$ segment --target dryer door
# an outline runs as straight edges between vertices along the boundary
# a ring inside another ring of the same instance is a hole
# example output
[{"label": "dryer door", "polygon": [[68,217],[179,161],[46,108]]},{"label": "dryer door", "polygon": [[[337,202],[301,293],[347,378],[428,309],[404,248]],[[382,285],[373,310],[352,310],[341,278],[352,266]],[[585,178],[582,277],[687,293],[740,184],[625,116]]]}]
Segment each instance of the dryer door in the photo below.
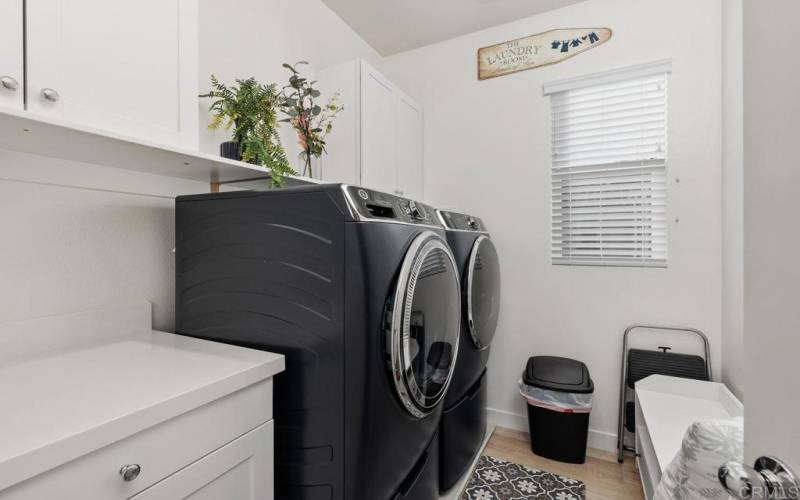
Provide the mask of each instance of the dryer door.
[{"label": "dryer door", "polygon": [[494,244],[487,236],[479,236],[473,245],[467,267],[464,285],[465,286],[466,316],[467,326],[473,341],[479,349],[485,349],[489,346],[495,334],[499,314],[500,292],[500,278],[499,259]]},{"label": "dryer door", "polygon": [[458,349],[461,309],[459,278],[454,259],[445,241],[433,232],[428,231],[417,236],[411,245],[402,265],[390,311],[387,345],[391,360],[392,378],[399,397],[404,406],[413,416],[421,418],[429,414],[442,399],[450,382]]}]

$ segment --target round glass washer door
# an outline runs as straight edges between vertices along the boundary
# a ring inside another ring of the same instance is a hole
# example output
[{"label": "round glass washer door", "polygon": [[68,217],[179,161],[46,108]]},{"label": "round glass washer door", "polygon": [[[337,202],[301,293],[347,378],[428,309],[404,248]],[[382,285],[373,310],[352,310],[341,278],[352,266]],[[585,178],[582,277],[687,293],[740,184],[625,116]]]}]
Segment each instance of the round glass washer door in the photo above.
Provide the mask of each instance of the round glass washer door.
[{"label": "round glass washer door", "polygon": [[479,236],[473,245],[467,267],[467,272],[464,284],[465,288],[466,314],[467,326],[471,337],[476,347],[480,349],[488,348],[495,334],[498,321],[500,298],[500,268],[498,255],[492,240],[485,236]]},{"label": "round glass washer door", "polygon": [[460,285],[454,258],[445,241],[434,232],[426,231],[413,240],[401,267],[392,304],[389,325],[388,347],[391,360],[392,377],[399,399],[410,414],[418,418],[427,416],[443,398],[450,382],[455,365],[459,339],[461,310]]}]

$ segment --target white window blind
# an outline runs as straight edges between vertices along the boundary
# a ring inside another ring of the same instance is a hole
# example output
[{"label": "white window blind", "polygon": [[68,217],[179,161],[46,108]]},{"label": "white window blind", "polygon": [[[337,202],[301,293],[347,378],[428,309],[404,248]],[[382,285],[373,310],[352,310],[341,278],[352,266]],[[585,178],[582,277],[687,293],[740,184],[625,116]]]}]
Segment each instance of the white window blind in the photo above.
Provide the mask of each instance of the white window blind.
[{"label": "white window blind", "polygon": [[545,94],[551,95],[552,115],[552,259],[554,264],[664,267],[667,261],[666,182],[667,154],[667,91],[669,62],[661,62],[545,85]]}]

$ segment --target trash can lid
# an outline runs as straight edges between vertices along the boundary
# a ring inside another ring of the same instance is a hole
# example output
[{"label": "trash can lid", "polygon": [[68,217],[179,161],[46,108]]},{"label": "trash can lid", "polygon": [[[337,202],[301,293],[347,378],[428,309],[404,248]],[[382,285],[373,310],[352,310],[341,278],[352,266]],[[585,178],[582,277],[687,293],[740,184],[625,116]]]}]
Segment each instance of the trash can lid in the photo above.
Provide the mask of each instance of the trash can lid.
[{"label": "trash can lid", "polygon": [[585,393],[593,393],[594,386],[587,367],[584,363],[573,359],[550,356],[537,356],[529,358],[523,377],[524,382],[528,385],[558,392]]}]

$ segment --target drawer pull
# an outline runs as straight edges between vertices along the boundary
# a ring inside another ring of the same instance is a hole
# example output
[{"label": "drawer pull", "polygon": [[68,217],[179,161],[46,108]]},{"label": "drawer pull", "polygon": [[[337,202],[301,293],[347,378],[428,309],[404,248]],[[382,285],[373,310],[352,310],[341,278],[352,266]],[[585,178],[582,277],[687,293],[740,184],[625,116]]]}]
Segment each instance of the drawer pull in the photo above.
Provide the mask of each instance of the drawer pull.
[{"label": "drawer pull", "polygon": [[120,467],[119,473],[122,478],[125,482],[129,482],[135,480],[139,475],[141,471],[141,466],[137,464],[130,464]]}]

